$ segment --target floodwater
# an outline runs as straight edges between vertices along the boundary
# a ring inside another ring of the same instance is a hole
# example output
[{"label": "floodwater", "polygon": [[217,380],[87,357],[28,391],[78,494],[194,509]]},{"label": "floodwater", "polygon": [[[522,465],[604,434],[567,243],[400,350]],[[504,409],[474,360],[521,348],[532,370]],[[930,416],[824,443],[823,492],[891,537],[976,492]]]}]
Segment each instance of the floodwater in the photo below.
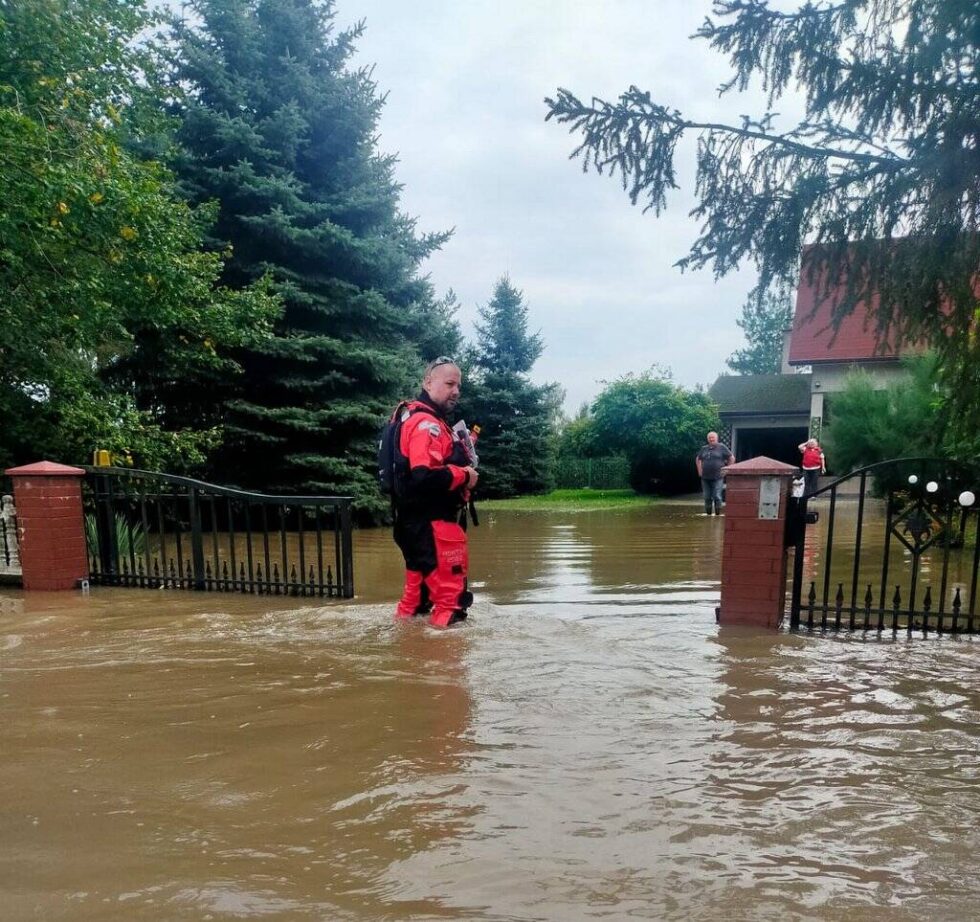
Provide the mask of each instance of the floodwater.
[{"label": "floodwater", "polygon": [[799,635],[718,628],[714,622],[723,521],[698,516],[695,504],[667,503],[650,509],[570,514],[494,513],[472,534],[472,569],[478,600],[465,627],[439,633],[421,623],[393,624],[389,615],[398,589],[398,558],[385,531],[356,534],[356,601],[332,602],[160,590],[94,589],[89,595],[0,593],[0,914],[3,920],[393,920],[414,919],[916,920],[975,918],[980,901],[977,861],[980,805],[980,644],[969,639]]}]

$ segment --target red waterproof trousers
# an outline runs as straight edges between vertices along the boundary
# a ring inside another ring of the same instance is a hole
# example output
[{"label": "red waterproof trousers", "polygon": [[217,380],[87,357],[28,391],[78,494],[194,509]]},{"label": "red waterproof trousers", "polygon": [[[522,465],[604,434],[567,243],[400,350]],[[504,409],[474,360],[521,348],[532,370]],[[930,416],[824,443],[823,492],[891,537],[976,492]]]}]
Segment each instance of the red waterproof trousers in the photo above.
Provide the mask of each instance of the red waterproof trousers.
[{"label": "red waterproof trousers", "polygon": [[[467,590],[468,556],[466,534],[458,523],[438,520],[424,523],[431,537],[410,550],[406,557],[406,568],[404,590],[396,611],[397,617],[406,618],[431,611],[430,622],[433,626],[443,627],[464,619],[472,597]],[[425,569],[413,569],[412,564],[419,565],[418,552],[426,559],[422,562]],[[430,569],[426,565],[434,558],[435,566]]]}]

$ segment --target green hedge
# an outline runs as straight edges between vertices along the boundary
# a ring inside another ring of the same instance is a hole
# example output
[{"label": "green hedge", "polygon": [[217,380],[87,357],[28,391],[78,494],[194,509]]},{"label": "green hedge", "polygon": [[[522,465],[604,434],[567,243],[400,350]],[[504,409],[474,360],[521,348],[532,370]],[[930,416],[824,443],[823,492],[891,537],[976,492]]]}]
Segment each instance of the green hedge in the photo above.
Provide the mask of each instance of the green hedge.
[{"label": "green hedge", "polygon": [[593,488],[598,489],[629,489],[629,463],[623,455],[599,458],[557,458],[554,470],[555,485],[557,489]]}]

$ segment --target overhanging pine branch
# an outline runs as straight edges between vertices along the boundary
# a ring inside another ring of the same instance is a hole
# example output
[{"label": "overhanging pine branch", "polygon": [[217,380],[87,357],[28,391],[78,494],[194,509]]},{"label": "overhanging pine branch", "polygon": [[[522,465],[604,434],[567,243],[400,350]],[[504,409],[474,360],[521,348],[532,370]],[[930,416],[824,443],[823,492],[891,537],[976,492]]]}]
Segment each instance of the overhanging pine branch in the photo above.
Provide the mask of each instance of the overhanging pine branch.
[{"label": "overhanging pine branch", "polygon": [[[741,127],[715,122],[700,122],[683,118],[679,113],[651,103],[649,95],[633,86],[623,95],[619,104],[615,105],[598,100],[599,105],[585,106],[570,92],[560,88],[557,99],[545,99],[550,111],[545,120],[553,119],[563,124],[572,123],[571,131],[583,128],[620,125],[620,130],[638,130],[643,126],[660,132],[665,124],[671,128],[671,136],[690,130],[718,132],[761,141],[807,157],[842,160],[898,170],[910,162],[890,151],[879,154],[804,143],[787,134],[775,134],[752,127],[752,121]],[[598,144],[590,139],[587,131],[586,139],[572,156],[587,148],[597,149]],[[638,110],[637,105],[650,108]]]}]

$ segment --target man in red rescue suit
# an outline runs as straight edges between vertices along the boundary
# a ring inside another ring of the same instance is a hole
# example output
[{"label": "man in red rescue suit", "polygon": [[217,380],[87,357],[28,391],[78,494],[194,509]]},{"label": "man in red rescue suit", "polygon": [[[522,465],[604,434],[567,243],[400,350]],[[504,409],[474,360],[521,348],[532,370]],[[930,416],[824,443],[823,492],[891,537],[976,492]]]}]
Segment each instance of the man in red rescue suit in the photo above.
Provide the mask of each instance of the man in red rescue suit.
[{"label": "man in red rescue suit", "polygon": [[406,567],[404,590],[396,611],[396,618],[408,618],[431,611],[430,624],[441,628],[465,619],[473,597],[466,589],[468,558],[466,533],[459,523],[460,513],[478,481],[478,472],[470,464],[462,443],[454,435],[447,420],[458,404],[461,385],[461,371],[450,357],[439,357],[426,367],[420,395],[407,408],[408,417],[403,416],[399,441],[400,452],[408,459],[408,481],[397,501],[395,512],[394,538],[404,556]]}]

